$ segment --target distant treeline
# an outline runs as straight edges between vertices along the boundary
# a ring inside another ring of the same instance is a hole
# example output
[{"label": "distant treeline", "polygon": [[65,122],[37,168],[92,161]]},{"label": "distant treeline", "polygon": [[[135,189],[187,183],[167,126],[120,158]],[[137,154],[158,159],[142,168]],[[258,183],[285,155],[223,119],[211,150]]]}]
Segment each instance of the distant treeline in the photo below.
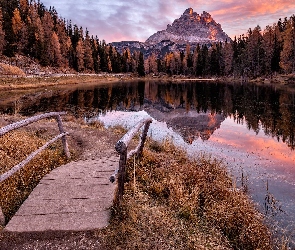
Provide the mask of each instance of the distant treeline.
[{"label": "distant treeline", "polygon": [[192,50],[188,44],[185,51],[175,51],[160,57],[154,53],[144,58],[142,51],[136,51],[132,54],[127,47],[121,54],[112,46],[97,37],[90,36],[88,31],[63,19],[59,17],[54,7],[47,8],[38,0],[0,0],[0,54],[13,58],[17,54],[28,56],[36,60],[43,66],[50,66],[64,68],[68,67],[80,72],[111,72],[115,73],[128,72],[137,73],[142,76],[146,74],[163,72],[172,75],[179,74],[201,76],[232,76],[256,77],[278,73],[290,73],[295,71],[295,16],[281,20],[272,26],[267,26],[263,32],[258,25],[254,30],[249,29],[247,34],[226,43],[220,43],[208,45],[199,45]]}]

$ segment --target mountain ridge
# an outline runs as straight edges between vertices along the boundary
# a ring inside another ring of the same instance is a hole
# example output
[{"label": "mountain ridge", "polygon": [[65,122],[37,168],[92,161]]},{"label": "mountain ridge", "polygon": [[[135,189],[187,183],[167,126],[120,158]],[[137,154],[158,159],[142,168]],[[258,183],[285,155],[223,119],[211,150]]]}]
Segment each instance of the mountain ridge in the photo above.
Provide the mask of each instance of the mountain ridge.
[{"label": "mountain ridge", "polygon": [[196,12],[194,12],[192,8],[187,8],[184,12],[178,19],[175,19],[171,26],[169,23],[166,30],[159,31],[154,34],[147,39],[145,43],[149,44],[153,44],[161,42],[163,40],[169,40],[178,44],[191,43],[200,43],[225,42],[226,40],[231,41],[230,37],[223,31],[220,24],[216,22],[208,12],[202,11],[204,12],[200,15]]}]

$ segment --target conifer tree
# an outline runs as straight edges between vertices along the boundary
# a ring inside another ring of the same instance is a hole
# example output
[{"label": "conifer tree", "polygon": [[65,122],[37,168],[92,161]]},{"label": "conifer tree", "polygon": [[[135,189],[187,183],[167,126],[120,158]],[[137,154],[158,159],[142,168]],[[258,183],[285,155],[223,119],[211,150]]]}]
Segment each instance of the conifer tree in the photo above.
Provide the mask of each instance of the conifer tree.
[{"label": "conifer tree", "polygon": [[76,55],[77,67],[77,71],[80,72],[84,71],[85,67],[84,69],[84,52],[85,54],[82,38],[79,38],[79,40],[76,46]]},{"label": "conifer tree", "polygon": [[294,72],[295,68],[295,16],[293,16],[287,21],[283,34],[283,38],[284,42],[283,45],[283,49],[281,53],[281,60],[280,65],[283,70],[287,73],[289,73]]},{"label": "conifer tree", "polygon": [[66,24],[65,26],[65,21],[61,19],[58,19],[56,25],[55,24],[56,33],[58,37],[60,46],[61,60],[61,65],[65,67],[69,66],[70,55],[71,41],[70,36],[67,35]]},{"label": "conifer tree", "polygon": [[233,47],[231,43],[229,43],[226,41],[223,48],[222,52],[223,64],[223,74],[226,76],[230,75],[232,73],[233,69],[233,58],[234,56]]},{"label": "conifer tree", "polygon": [[94,69],[94,70],[97,74],[100,70],[100,64],[99,47],[99,41],[97,37],[94,40],[93,36],[91,40],[92,42],[93,59]]},{"label": "conifer tree", "polygon": [[3,29],[3,20],[2,9],[0,6],[0,55],[4,54],[3,53],[3,52],[5,45],[5,33]]},{"label": "conifer tree", "polygon": [[264,57],[265,53],[264,52],[262,40],[263,40],[261,32],[261,28],[258,26],[253,29],[253,31],[249,30],[248,35],[248,39],[246,45],[246,61],[250,64],[246,65],[249,67],[249,71],[255,78],[263,73],[264,73]]},{"label": "conifer tree", "polygon": [[94,69],[94,63],[93,59],[91,42],[88,30],[86,28],[86,36],[84,42],[84,61],[85,69],[92,70]]},{"label": "conifer tree", "polygon": [[139,54],[139,58],[137,72],[139,75],[140,76],[145,76],[144,63],[144,59],[143,54],[141,51]]},{"label": "conifer tree", "polygon": [[54,66],[58,66],[57,67],[62,65],[62,57],[60,49],[60,45],[58,37],[56,33],[54,32],[53,32],[49,43],[48,50],[48,54],[50,65]]},{"label": "conifer tree", "polygon": [[193,74],[196,75],[197,73],[196,71],[197,67],[199,52],[200,48],[199,47],[199,43],[195,49],[194,48],[193,57]]}]

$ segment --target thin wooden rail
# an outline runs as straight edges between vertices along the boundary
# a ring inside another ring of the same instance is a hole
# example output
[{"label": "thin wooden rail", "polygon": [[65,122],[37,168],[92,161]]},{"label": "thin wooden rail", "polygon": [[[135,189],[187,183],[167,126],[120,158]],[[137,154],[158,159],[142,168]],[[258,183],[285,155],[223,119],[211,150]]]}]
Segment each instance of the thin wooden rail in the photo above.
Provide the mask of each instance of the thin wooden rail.
[{"label": "thin wooden rail", "polygon": [[[68,145],[66,139],[66,135],[68,135],[68,133],[64,131],[62,121],[60,116],[66,114],[66,112],[49,112],[51,113],[47,113],[39,115],[29,118],[23,120],[6,126],[0,129],[0,136],[2,136],[7,133],[9,132],[28,125],[34,122],[36,122],[42,119],[53,117],[55,117],[57,121],[60,134],[55,137],[49,141],[41,147],[32,153],[24,160],[0,176],[0,183],[7,179],[8,178],[21,169],[27,164],[38,154],[45,149],[50,145],[59,139],[61,139],[62,140],[64,152],[68,159],[69,157],[70,159],[70,153],[68,147]],[[5,222],[5,218],[2,211],[1,206],[0,209],[0,226],[4,226]]]},{"label": "thin wooden rail", "polygon": [[[118,188],[117,193],[115,199],[117,203],[120,203],[122,199],[124,191],[125,175],[126,175],[125,170],[126,172],[126,163],[129,158],[134,155],[134,154],[139,155],[142,153],[145,141],[146,141],[147,133],[149,129],[150,124],[153,120],[150,118],[145,118],[140,121],[132,128],[117,142],[115,147],[116,151],[120,154],[119,167],[115,172],[110,178],[110,181],[113,182],[116,180],[116,176],[118,175]],[[138,145],[135,149],[131,151],[127,154],[128,145],[129,145],[132,139],[138,132],[143,125],[144,127],[139,144]]]},{"label": "thin wooden rail", "polygon": [[1,136],[11,131],[28,125],[39,120],[51,117],[55,117],[57,120],[58,125],[60,134],[48,142],[40,148],[31,154],[24,160],[20,163],[5,173],[1,175],[0,176],[0,183],[8,178],[16,172],[22,168],[34,158],[35,156],[57,140],[61,138],[62,140],[64,152],[68,159],[69,157],[70,159],[70,154],[67,143],[66,138],[67,133],[64,130],[62,122],[60,115],[64,115],[67,113],[65,112],[49,112],[51,113],[47,113],[39,115],[20,121],[6,126],[0,129],[0,136]]}]

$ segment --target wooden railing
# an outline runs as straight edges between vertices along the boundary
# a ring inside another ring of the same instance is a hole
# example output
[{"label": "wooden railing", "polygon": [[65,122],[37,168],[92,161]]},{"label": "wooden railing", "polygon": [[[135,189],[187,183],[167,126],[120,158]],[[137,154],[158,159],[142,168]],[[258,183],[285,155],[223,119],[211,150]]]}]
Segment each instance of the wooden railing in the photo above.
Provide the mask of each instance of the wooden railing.
[{"label": "wooden railing", "polygon": [[[0,176],[0,183],[7,179],[8,178],[21,169],[27,164],[38,154],[45,149],[51,144],[60,139],[62,140],[64,152],[67,158],[70,158],[70,153],[68,147],[68,145],[66,139],[66,135],[68,135],[68,133],[64,131],[62,121],[60,116],[66,114],[66,112],[50,112],[52,113],[47,113],[35,116],[15,123],[6,126],[0,129],[0,136],[2,136],[7,133],[9,132],[28,125],[34,122],[36,122],[42,119],[53,117],[55,117],[57,121],[60,134],[55,137],[49,141],[41,147],[32,153],[24,160],[15,166],[5,173],[1,175]],[[0,209],[0,226],[4,226],[5,222],[5,218],[2,211],[1,206]]]},{"label": "wooden railing", "polygon": [[60,134],[55,137],[49,141],[37,150],[32,153],[24,160],[15,166],[5,173],[1,175],[0,176],[0,183],[8,178],[18,171],[31,161],[35,156],[45,149],[51,144],[60,139],[62,140],[64,152],[68,159],[69,157],[70,159],[70,153],[68,147],[68,145],[66,139],[67,132],[65,132],[63,126],[62,121],[60,116],[66,114],[66,112],[50,112],[52,113],[47,113],[35,116],[15,123],[6,126],[0,129],[0,136],[1,136],[11,131],[28,125],[34,122],[36,122],[42,119],[53,117],[55,117],[57,120],[58,125]]},{"label": "wooden railing", "polygon": [[[111,177],[110,176],[110,181],[113,182],[117,179],[115,178],[118,177],[118,186],[117,193],[115,198],[115,202],[120,203],[122,199],[124,191],[125,175],[126,175],[125,170],[126,172],[126,163],[129,158],[134,155],[139,155],[142,153],[144,145],[146,139],[150,124],[152,122],[152,118],[146,118],[144,119],[143,119],[139,122],[132,128],[117,142],[115,147],[116,151],[120,154],[119,167]],[[128,153],[127,152],[128,147],[132,139],[139,131],[142,126],[144,126],[139,144],[136,148]]]}]

